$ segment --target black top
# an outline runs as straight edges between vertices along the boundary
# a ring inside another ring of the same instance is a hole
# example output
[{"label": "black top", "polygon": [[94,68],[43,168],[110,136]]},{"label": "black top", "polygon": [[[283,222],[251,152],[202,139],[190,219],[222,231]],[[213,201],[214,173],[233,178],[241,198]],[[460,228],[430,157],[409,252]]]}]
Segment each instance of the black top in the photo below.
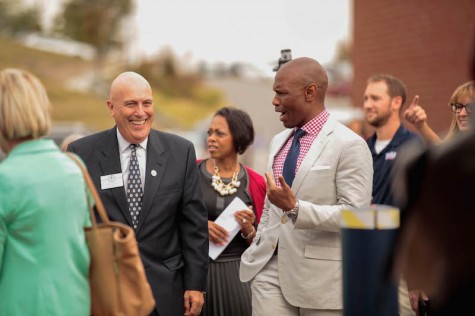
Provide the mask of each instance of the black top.
[{"label": "black top", "polygon": [[[238,175],[238,179],[241,185],[237,188],[237,192],[231,195],[221,196],[212,186],[212,175],[206,169],[206,164],[204,160],[199,166],[201,174],[201,185],[203,192],[204,203],[208,212],[208,220],[215,221],[228,205],[233,201],[235,197],[239,197],[247,206],[252,205],[252,200],[247,190],[248,182],[248,176],[245,169],[242,165]],[[248,246],[247,242],[242,238],[239,232],[216,260],[223,259],[222,257],[240,255],[245,251]],[[226,184],[231,182],[232,178],[223,178],[220,179]]]}]

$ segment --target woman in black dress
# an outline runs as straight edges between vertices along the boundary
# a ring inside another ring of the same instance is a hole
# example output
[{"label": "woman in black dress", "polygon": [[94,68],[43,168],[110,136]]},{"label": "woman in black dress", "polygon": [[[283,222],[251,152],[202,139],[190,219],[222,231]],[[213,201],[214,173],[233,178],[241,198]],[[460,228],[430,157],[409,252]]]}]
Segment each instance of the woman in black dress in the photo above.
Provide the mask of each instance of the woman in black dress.
[{"label": "woman in black dress", "polygon": [[264,177],[238,161],[238,155],[244,153],[254,140],[254,133],[252,121],[247,113],[236,108],[226,107],[217,111],[213,117],[208,130],[208,149],[210,158],[199,162],[204,199],[208,212],[209,241],[217,245],[221,245],[228,240],[229,234],[225,229],[214,222],[227,206],[238,196],[250,209],[237,211],[234,216],[240,227],[240,232],[231,241],[221,254],[214,260],[210,259],[207,290],[202,315],[211,316],[244,316],[252,314],[251,299],[251,291],[248,283],[242,283],[239,279],[239,267],[241,255],[251,242],[255,235],[258,221],[262,212],[266,188]]}]

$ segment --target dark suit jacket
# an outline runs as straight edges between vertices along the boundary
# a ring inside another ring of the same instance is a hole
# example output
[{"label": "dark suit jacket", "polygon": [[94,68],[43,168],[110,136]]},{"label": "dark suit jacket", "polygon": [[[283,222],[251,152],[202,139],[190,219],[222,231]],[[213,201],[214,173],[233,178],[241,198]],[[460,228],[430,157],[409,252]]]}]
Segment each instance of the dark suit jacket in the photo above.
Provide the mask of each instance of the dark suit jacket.
[{"label": "dark suit jacket", "polygon": [[[142,210],[139,215],[136,236],[146,273],[156,300],[158,313],[162,316],[171,315],[184,315],[184,303],[183,296],[184,290],[205,290],[208,266],[208,241],[207,212],[203,203],[194,148],[191,142],[173,134],[152,130],[148,138],[145,183]],[[79,155],[85,162],[111,220],[131,225],[131,217],[129,213],[124,187],[101,190],[100,176],[122,173],[121,168],[116,127],[110,129],[78,140],[69,145],[68,150]]]}]

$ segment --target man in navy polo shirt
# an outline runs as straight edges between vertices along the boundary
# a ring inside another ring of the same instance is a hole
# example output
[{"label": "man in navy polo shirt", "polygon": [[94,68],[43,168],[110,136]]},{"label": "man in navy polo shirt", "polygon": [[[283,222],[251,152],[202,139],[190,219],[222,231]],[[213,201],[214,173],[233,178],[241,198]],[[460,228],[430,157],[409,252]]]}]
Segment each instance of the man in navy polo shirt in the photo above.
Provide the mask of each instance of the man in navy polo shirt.
[{"label": "man in navy polo shirt", "polygon": [[375,128],[375,132],[367,141],[369,147],[372,154],[374,174],[373,179],[373,188],[372,203],[377,204],[394,205],[393,196],[391,188],[391,172],[393,164],[401,147],[405,142],[416,139],[420,139],[418,135],[406,129],[402,124],[400,118],[401,110],[406,100],[406,88],[402,81],[392,76],[383,74],[370,77],[364,94],[364,109],[367,122]]},{"label": "man in navy polo shirt", "polygon": [[[375,128],[375,132],[367,141],[373,160],[373,175],[372,204],[394,205],[393,195],[391,187],[392,179],[392,169],[396,158],[402,147],[406,142],[417,140],[422,143],[418,135],[406,129],[402,124],[400,118],[403,106],[406,100],[407,91],[403,82],[397,78],[385,74],[373,75],[368,79],[366,89],[364,95],[364,109],[367,122]],[[412,310],[405,282],[402,282],[399,288],[399,295],[400,315],[405,316],[416,315]],[[412,106],[416,103],[419,97],[415,96]]]}]

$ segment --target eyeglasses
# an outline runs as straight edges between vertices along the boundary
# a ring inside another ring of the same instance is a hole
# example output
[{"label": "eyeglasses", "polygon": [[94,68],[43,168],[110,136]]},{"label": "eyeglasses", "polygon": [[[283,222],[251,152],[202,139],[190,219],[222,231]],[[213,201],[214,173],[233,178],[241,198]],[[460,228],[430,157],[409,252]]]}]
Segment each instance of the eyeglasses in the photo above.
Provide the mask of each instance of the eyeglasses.
[{"label": "eyeglasses", "polygon": [[461,112],[463,108],[465,108],[467,113],[471,113],[473,107],[474,109],[475,107],[475,103],[473,102],[465,105],[460,103],[450,103],[451,110],[456,113],[460,113]]}]

